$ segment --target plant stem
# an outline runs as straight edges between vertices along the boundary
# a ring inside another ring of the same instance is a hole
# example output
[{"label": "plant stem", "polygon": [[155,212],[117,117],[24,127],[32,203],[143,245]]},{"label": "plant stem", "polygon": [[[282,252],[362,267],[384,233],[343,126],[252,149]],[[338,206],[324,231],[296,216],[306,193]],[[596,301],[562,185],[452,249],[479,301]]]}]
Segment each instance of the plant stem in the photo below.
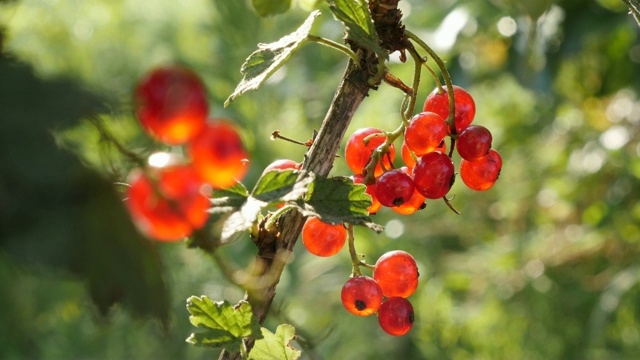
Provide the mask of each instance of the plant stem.
[{"label": "plant stem", "polygon": [[453,136],[457,135],[455,124],[455,99],[454,97],[452,80],[444,62],[425,42],[414,34],[407,30],[404,31],[407,37],[422,47],[437,64],[443,76],[447,89],[449,101],[449,115],[446,121]]},{"label": "plant stem", "polygon": [[308,35],[306,40],[312,41],[339,51],[349,56],[356,66],[358,68],[360,68],[360,59],[355,52],[346,46],[325,38],[312,35]]}]

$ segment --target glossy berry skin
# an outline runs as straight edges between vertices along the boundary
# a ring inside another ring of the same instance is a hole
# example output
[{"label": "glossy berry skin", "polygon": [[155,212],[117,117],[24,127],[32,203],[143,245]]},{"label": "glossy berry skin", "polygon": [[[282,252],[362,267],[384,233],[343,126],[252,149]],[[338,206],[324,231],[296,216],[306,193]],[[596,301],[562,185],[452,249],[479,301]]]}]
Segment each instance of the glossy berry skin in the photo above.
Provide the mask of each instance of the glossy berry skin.
[{"label": "glossy berry skin", "polygon": [[[372,200],[372,204],[367,208],[369,214],[375,214],[381,209],[382,205],[375,195],[375,184],[367,184],[366,187],[366,193],[371,196]],[[354,184],[363,184],[365,177],[361,175],[353,175],[352,177]]]},{"label": "glossy berry skin", "polygon": [[302,240],[307,250],[314,255],[322,257],[329,257],[334,255],[340,251],[344,245],[347,236],[345,227],[341,224],[335,225],[323,222],[318,217],[311,217],[306,220],[302,230]]},{"label": "glossy berry skin", "polygon": [[178,241],[190,235],[193,231],[202,227],[207,220],[209,215],[206,211],[212,206],[203,192],[203,184],[192,168],[186,165],[176,165],[148,171],[153,175],[153,179],[148,178],[141,170],[134,170],[129,177],[130,188],[128,188],[126,204],[135,224],[145,236],[160,241]]},{"label": "glossy berry skin", "polygon": [[389,334],[395,336],[401,336],[407,333],[412,328],[415,317],[413,307],[407,299],[399,297],[392,297],[384,301],[378,312],[378,319],[380,327]]},{"label": "glossy berry skin", "polygon": [[414,116],[411,120],[405,131],[405,136],[404,140],[407,146],[413,151],[416,156],[420,156],[433,151],[439,147],[447,134],[447,126],[442,117],[435,113],[431,112],[423,112]]},{"label": "glossy berry skin", "polygon": [[468,128],[461,132],[457,140],[456,149],[461,157],[466,160],[474,160],[484,156],[488,153],[490,148],[491,148],[492,138],[491,132],[485,127],[478,125],[470,125]]},{"label": "glossy berry skin", "polygon": [[[458,86],[454,85],[453,88],[455,104],[455,133],[459,134],[471,124],[475,115],[475,103],[471,95],[464,89]],[[424,105],[423,110],[433,112],[441,116],[446,121],[449,115],[449,99],[447,91],[440,93],[438,88],[436,88],[428,95]],[[453,129],[449,129],[450,133],[454,133]]]},{"label": "glossy berry skin", "polygon": [[169,66],[156,69],[147,74],[138,84],[135,90],[134,99],[137,117],[144,129],[149,135],[166,144],[175,145],[182,144],[194,138],[205,125],[208,114],[208,105],[205,88],[199,77],[189,69],[177,66]]},{"label": "glossy berry skin", "polygon": [[383,296],[381,288],[373,278],[365,276],[357,276],[348,280],[343,286],[341,292],[341,299],[344,306],[350,313],[360,316],[367,316],[377,312],[383,301]]},{"label": "glossy berry skin", "polygon": [[[401,149],[401,155],[404,163],[409,169],[413,169],[417,161],[417,159],[414,159],[410,152],[409,148],[407,146],[405,141],[403,141]],[[446,154],[446,148],[447,148],[445,139],[440,144],[434,151],[439,151],[444,154]],[[416,156],[416,158],[419,158],[419,156]]]},{"label": "glossy berry skin", "polygon": [[387,172],[382,175],[376,180],[375,187],[375,195],[382,205],[389,207],[400,206],[410,199],[413,194],[415,186],[414,186],[412,178],[405,172],[399,169],[395,169]]},{"label": "glossy berry skin", "polygon": [[461,160],[460,167],[460,176],[466,186],[473,190],[480,191],[485,191],[492,187],[498,179],[502,166],[502,161],[501,157],[497,151],[490,149],[487,155],[478,159],[471,161],[465,160]]},{"label": "glossy berry skin", "polygon": [[[362,128],[353,133],[348,140],[345,149],[345,160],[350,169],[356,174],[362,174],[364,169],[369,162],[371,156],[378,146],[382,145],[386,141],[386,137],[382,136],[373,137],[365,144],[364,140],[369,136],[375,134],[382,134],[381,130],[374,128]],[[383,163],[387,169],[391,168],[391,163],[395,157],[395,148],[392,143],[389,148],[389,153],[383,156]],[[384,172],[380,164],[376,164],[374,175],[378,177]]]},{"label": "glossy berry skin", "polygon": [[415,259],[407,252],[400,250],[394,250],[384,254],[377,260],[373,274],[373,278],[377,281],[382,290],[384,296],[389,297],[401,297],[405,298],[413,294],[417,287],[419,274]]},{"label": "glossy berry skin", "polygon": [[195,169],[204,181],[216,188],[226,188],[231,186],[243,178],[248,170],[248,156],[239,134],[235,127],[229,122],[221,120],[213,120],[208,123],[206,127],[188,146],[189,154],[191,158]]},{"label": "glossy berry skin", "polygon": [[302,165],[292,160],[286,159],[278,159],[269,164],[263,171],[262,175],[274,170],[299,170],[301,166]]},{"label": "glossy berry skin", "polygon": [[[396,207],[392,207],[392,210],[400,214],[404,215],[408,215],[422,209],[426,206],[425,202],[426,198],[415,189],[414,190],[413,195],[406,202],[401,205]],[[412,171],[407,167],[403,167],[399,169],[406,173],[410,176],[412,176]]]},{"label": "glossy berry skin", "polygon": [[444,154],[437,151],[423,155],[417,162],[413,169],[413,178],[416,189],[424,196],[429,199],[437,199],[446,195],[452,186],[455,179],[454,166],[450,158]]}]

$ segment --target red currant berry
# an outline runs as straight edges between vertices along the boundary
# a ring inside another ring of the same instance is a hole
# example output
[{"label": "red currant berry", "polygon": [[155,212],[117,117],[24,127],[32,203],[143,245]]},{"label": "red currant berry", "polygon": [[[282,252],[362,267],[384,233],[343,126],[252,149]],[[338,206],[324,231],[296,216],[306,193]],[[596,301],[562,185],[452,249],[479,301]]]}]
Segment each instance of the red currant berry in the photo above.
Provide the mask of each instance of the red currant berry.
[{"label": "red currant berry", "polygon": [[407,146],[405,141],[403,141],[401,148],[401,155],[404,163],[408,168],[412,168],[415,166],[417,159],[412,156],[411,151]]},{"label": "red currant berry", "polygon": [[[382,205],[375,195],[375,184],[366,185],[366,193],[371,196],[372,200],[372,204],[367,209],[370,214],[375,214],[381,209]],[[363,184],[365,177],[357,174],[352,176],[353,182],[356,184]]]},{"label": "red currant berry", "polygon": [[205,87],[198,76],[190,70],[179,66],[171,66],[156,69],[147,74],[139,83],[136,88],[134,98],[137,116],[145,131],[153,137],[167,144],[176,145],[184,143],[194,138],[205,125],[208,112],[208,106]]},{"label": "red currant berry", "polygon": [[375,187],[375,195],[382,205],[389,207],[400,206],[410,199],[413,194],[415,188],[411,177],[405,172],[399,169],[394,169],[385,173],[376,180]]},{"label": "red currant berry", "polygon": [[[403,141],[401,149],[401,153],[404,164],[410,169],[412,169],[415,165],[417,160],[411,155],[411,152],[404,141]],[[440,144],[435,150],[435,151],[439,151],[444,154],[446,154],[446,148],[447,148],[445,139]],[[420,156],[415,156],[418,157]]]},{"label": "red currant berry", "polygon": [[[455,132],[459,134],[460,133],[471,124],[475,115],[475,103],[471,95],[464,89],[458,86],[454,85],[453,88],[455,104]],[[442,93],[440,93],[437,87],[426,99],[423,110],[433,112],[441,116],[446,121],[449,114],[449,98],[446,90]],[[453,129],[450,129],[450,132],[454,133]]]},{"label": "red currant berry", "polygon": [[450,158],[442,153],[435,151],[422,156],[414,167],[413,172],[414,183],[417,190],[424,196],[429,199],[437,199],[446,195],[452,186],[455,179],[454,172],[454,165]]},{"label": "red currant berry", "polygon": [[378,313],[378,319],[380,327],[386,332],[391,335],[397,336],[401,336],[407,333],[412,328],[415,318],[413,307],[407,299],[399,297],[390,297],[380,306]]},{"label": "red currant berry", "polygon": [[[414,188],[414,192],[410,199],[401,205],[396,207],[392,207],[392,210],[400,214],[407,215],[411,214],[417,211],[422,209],[426,206],[425,202],[426,198],[415,189]],[[399,169],[406,173],[410,176],[412,176],[412,171],[407,167],[403,167]]]},{"label": "red currant berry", "polygon": [[318,217],[311,217],[306,220],[302,230],[302,241],[309,252],[317,256],[326,257],[332,256],[339,252],[343,247],[347,237],[346,230],[342,224],[334,225],[323,222]]},{"label": "red currant berry", "polygon": [[373,278],[377,281],[382,290],[384,296],[389,297],[407,297],[414,293],[417,287],[419,274],[415,259],[407,252],[400,250],[396,250],[385,253],[377,260],[373,274]]},{"label": "red currant berry", "polygon": [[370,277],[364,276],[356,276],[347,281],[342,288],[341,295],[341,299],[344,306],[350,313],[360,316],[367,316],[377,312],[383,301],[383,296],[381,288],[375,280]]},{"label": "red currant berry", "polygon": [[215,120],[210,122],[207,126],[189,145],[189,151],[194,167],[204,181],[216,188],[226,188],[231,186],[244,177],[248,169],[247,160],[248,156],[237,130],[231,123],[221,120]]},{"label": "red currant berry", "polygon": [[[347,142],[345,149],[345,160],[350,169],[356,174],[361,174],[370,160],[371,156],[376,149],[386,141],[386,137],[382,136],[375,136],[370,138],[365,145],[365,139],[370,136],[376,134],[382,134],[381,130],[374,128],[362,128],[353,133]],[[395,148],[392,143],[389,148],[389,153],[382,155],[382,161],[386,168],[391,168],[391,164],[395,157]],[[378,177],[384,172],[380,164],[376,164],[374,176]]]},{"label": "red currant berry", "polygon": [[263,171],[263,175],[271,171],[276,170],[299,170],[301,166],[301,164],[289,159],[280,159],[274,161],[266,167]]},{"label": "red currant berry", "polygon": [[190,235],[193,230],[201,228],[208,218],[207,209],[211,206],[209,201],[203,193],[203,183],[190,166],[184,165],[175,165],[157,169],[149,169],[148,172],[154,176],[150,179],[141,170],[134,170],[129,177],[130,186],[127,192],[127,199],[126,204],[136,225],[145,236],[160,241],[178,241]]},{"label": "red currant berry", "polygon": [[461,160],[460,169],[460,175],[464,183],[471,189],[478,191],[485,191],[492,187],[497,180],[501,171],[502,163],[501,157],[497,151],[490,149],[487,155],[478,159],[471,161],[465,160]]},{"label": "red currant berry", "polygon": [[490,147],[491,149],[492,137],[491,132],[485,127],[478,125],[471,125],[460,133],[456,145],[456,149],[461,157],[466,160],[475,160],[488,154]]},{"label": "red currant berry", "polygon": [[416,156],[420,156],[433,151],[439,147],[447,134],[447,129],[446,122],[439,115],[432,112],[424,112],[414,116],[405,131],[405,136],[404,140],[407,146],[413,151]]}]

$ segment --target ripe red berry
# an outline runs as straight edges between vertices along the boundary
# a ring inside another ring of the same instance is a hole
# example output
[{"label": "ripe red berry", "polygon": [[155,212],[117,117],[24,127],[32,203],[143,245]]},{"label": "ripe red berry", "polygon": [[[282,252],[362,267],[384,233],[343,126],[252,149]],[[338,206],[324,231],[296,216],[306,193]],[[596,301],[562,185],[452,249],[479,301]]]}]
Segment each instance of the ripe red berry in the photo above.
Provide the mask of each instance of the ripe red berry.
[{"label": "ripe red berry", "polygon": [[[453,88],[455,104],[455,133],[459,134],[471,124],[475,115],[475,103],[471,95],[464,89],[458,86],[454,85]],[[442,93],[440,93],[438,88],[435,88],[428,96],[424,105],[424,111],[431,111],[441,116],[446,121],[449,114],[449,98],[446,90]],[[451,128],[450,132],[454,132]]]},{"label": "ripe red berry", "polygon": [[[371,196],[372,200],[372,204],[367,209],[370,214],[375,214],[381,209],[382,205],[375,195],[375,184],[367,184],[366,187],[366,193]],[[352,178],[355,184],[363,184],[365,177],[357,174],[352,176]]]},{"label": "ripe red berry", "polygon": [[326,257],[332,256],[339,252],[343,247],[347,237],[346,230],[342,224],[334,225],[323,222],[318,217],[311,217],[306,220],[302,230],[302,241],[309,252],[317,256]]},{"label": "ripe red berry", "polygon": [[184,143],[194,138],[205,125],[208,112],[208,106],[205,87],[198,76],[189,69],[177,66],[170,66],[156,69],[147,74],[139,83],[136,88],[134,98],[137,116],[145,131],[150,135],[158,140],[171,145],[176,145]]},{"label": "ripe red berry", "polygon": [[279,159],[274,161],[266,167],[263,171],[263,175],[271,171],[276,170],[299,170],[301,166],[301,164],[289,159]]},{"label": "ripe red berry", "polygon": [[373,278],[377,281],[382,290],[384,296],[389,297],[409,297],[417,288],[419,275],[417,266],[414,258],[407,252],[400,250],[396,250],[385,253],[377,260],[373,274]]},{"label": "ripe red berry", "polygon": [[466,160],[474,160],[486,155],[491,147],[492,139],[491,132],[485,127],[478,125],[472,125],[460,133],[456,145],[456,149],[461,157]]},{"label": "ripe red berry", "polygon": [[415,188],[411,177],[405,172],[399,169],[394,169],[385,173],[376,180],[375,187],[375,195],[382,205],[389,207],[400,206],[410,199],[413,194]]},{"label": "ripe red berry", "polygon": [[423,112],[414,116],[411,120],[405,131],[405,136],[404,140],[407,146],[413,151],[416,156],[420,156],[433,151],[439,147],[447,134],[447,126],[442,117],[435,113],[431,112]]},{"label": "ripe red berry", "polygon": [[487,155],[478,159],[471,161],[465,160],[461,160],[460,169],[460,175],[464,183],[470,188],[477,191],[485,191],[492,187],[497,180],[501,171],[502,163],[501,157],[497,151],[490,149]]},{"label": "ripe red berry", "polygon": [[[401,149],[401,153],[404,164],[410,169],[413,169],[417,161],[411,154],[409,149],[407,146],[405,141],[403,141]],[[441,153],[446,154],[446,148],[447,148],[445,139],[439,145],[434,151],[440,151]],[[416,159],[420,157],[416,155]]]},{"label": "ripe red berry", "polygon": [[375,280],[370,277],[364,276],[356,276],[347,281],[342,288],[341,295],[341,299],[344,306],[350,313],[360,316],[367,316],[377,312],[383,301],[383,296],[381,288]]},{"label": "ripe red berry", "polygon": [[454,172],[454,167],[453,163],[449,157],[437,151],[423,155],[417,162],[413,169],[413,176],[416,189],[424,196],[429,199],[437,199],[446,195],[450,189],[455,179]]},{"label": "ripe red berry", "polygon": [[[386,137],[382,136],[372,136],[366,145],[364,139],[375,134],[382,134],[381,130],[374,128],[362,128],[353,133],[347,142],[345,149],[345,160],[350,169],[356,174],[361,174],[370,160],[371,156],[378,146],[382,145],[386,141]],[[387,169],[391,168],[391,163],[395,157],[395,148],[392,143],[389,148],[389,153],[383,155],[382,161]],[[377,177],[381,175],[383,170],[380,164],[376,164],[374,175]]]},{"label": "ripe red berry", "polygon": [[[417,211],[422,209],[426,206],[425,202],[426,198],[415,188],[413,194],[406,202],[401,205],[396,207],[392,207],[392,210],[400,214],[407,215],[411,214]],[[403,167],[399,169],[406,173],[410,176],[412,176],[412,171],[407,167]]]},{"label": "ripe red berry", "polygon": [[136,225],[145,236],[160,241],[178,241],[190,235],[192,231],[201,228],[208,218],[207,210],[212,205],[203,193],[203,184],[192,168],[186,165],[174,165],[157,169],[149,169],[148,173],[154,177],[150,178],[140,170],[134,170],[129,177],[130,186],[127,192],[126,204]]},{"label": "ripe red berry", "polygon": [[391,335],[397,336],[401,336],[407,333],[412,328],[415,317],[413,307],[407,299],[399,297],[392,297],[384,301],[378,311],[378,319],[380,327],[386,332]]},{"label": "ripe red berry", "polygon": [[216,188],[226,188],[231,186],[244,177],[248,169],[247,160],[248,156],[237,130],[231,123],[221,120],[215,120],[208,123],[206,128],[189,144],[189,151],[194,167],[203,180]]}]

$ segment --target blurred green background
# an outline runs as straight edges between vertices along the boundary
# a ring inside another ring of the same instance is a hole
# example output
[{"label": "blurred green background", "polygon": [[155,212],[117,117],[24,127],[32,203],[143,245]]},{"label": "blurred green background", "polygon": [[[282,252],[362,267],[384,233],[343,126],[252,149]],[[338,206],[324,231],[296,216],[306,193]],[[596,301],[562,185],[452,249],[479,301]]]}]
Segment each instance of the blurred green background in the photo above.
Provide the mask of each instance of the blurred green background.
[{"label": "blurred green background", "polygon": [[[373,218],[387,229],[380,236],[361,228],[356,231],[357,248],[372,261],[390,249],[411,251],[419,263],[421,283],[412,298],[417,320],[410,334],[396,339],[381,332],[374,317],[351,317],[341,306],[339,293],[351,270],[347,249],[333,258],[315,258],[298,245],[280,283],[271,316],[265,325],[273,332],[278,323],[289,322],[296,327],[305,359],[634,359],[640,350],[640,30],[621,0],[473,0],[402,0],[406,26],[445,57],[455,83],[468,89],[477,101],[476,123],[488,126],[504,162],[500,180],[489,192],[474,193],[458,181],[452,189],[457,216],[443,202],[431,201],[425,210],[401,217],[386,208]],[[294,0],[289,13],[269,18],[259,18],[246,0],[110,0],[24,0],[0,2],[0,272],[0,358],[193,359],[217,357],[217,353],[187,345],[184,341],[191,331],[184,299],[193,294],[236,303],[244,292],[227,281],[210,257],[180,244],[154,244],[137,235],[120,203],[121,182],[134,164],[116,150],[110,137],[141,154],[166,149],[144,136],[131,113],[131,91],[137,80],[153,66],[177,62],[195,69],[206,80],[213,117],[229,117],[241,125],[253,159],[245,184],[252,186],[264,167],[276,158],[302,159],[304,148],[268,138],[274,129],[305,142],[320,125],[344,69],[347,58],[322,46],[306,45],[258,91],[241,96],[226,109],[221,106],[241,78],[239,67],[259,42],[272,42],[296,28],[314,8],[323,10],[312,33],[340,41],[343,29],[322,1]],[[367,125],[393,130],[399,122],[400,92],[385,85],[368,97],[354,117],[350,132]],[[222,250],[237,267],[249,262],[255,251],[248,237]],[[409,84],[414,67],[392,59],[391,72]],[[435,85],[424,73],[419,104]],[[338,158],[332,175],[349,175],[347,166]]]}]

